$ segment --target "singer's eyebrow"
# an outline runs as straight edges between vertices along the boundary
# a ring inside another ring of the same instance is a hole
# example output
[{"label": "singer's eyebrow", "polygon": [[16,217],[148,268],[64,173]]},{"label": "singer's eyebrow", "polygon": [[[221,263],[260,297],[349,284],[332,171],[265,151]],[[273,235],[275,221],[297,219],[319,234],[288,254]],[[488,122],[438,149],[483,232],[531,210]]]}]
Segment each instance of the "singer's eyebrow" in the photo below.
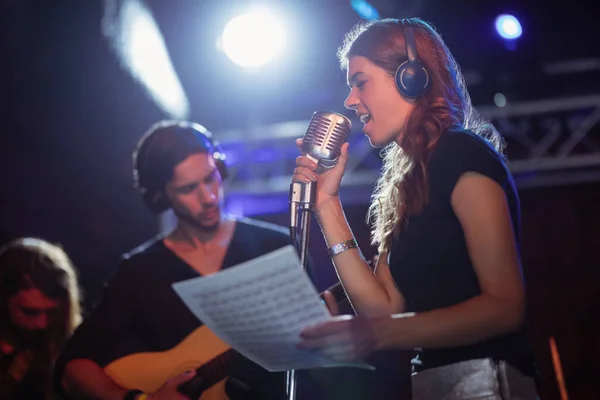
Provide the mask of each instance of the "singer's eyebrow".
[{"label": "singer's eyebrow", "polygon": [[357,79],[360,75],[365,74],[361,71],[359,71],[355,73],[349,78],[347,85],[348,84],[349,87],[351,87],[354,85],[355,85]]}]

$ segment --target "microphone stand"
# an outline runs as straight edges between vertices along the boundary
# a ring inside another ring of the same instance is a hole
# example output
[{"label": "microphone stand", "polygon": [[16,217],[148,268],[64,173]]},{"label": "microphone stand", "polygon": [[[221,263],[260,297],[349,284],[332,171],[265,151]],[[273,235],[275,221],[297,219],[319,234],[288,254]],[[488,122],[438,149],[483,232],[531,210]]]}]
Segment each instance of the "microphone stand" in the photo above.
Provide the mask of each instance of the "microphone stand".
[{"label": "microphone stand", "polygon": [[[306,271],[307,265],[307,257],[311,218],[316,201],[316,182],[304,183],[293,182],[290,187],[290,236],[295,246],[296,240],[298,217],[298,209],[300,209],[301,217],[301,236],[299,254],[301,264],[304,271]],[[286,376],[287,383],[286,387],[289,400],[296,400],[297,378],[295,370],[288,370]]]}]

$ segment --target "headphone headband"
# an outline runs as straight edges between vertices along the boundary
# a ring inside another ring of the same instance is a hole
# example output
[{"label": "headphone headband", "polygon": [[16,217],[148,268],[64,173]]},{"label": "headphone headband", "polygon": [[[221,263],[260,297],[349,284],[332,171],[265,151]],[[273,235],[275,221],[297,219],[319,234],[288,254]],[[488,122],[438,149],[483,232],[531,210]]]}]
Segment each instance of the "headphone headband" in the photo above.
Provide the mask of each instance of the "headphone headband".
[{"label": "headphone headband", "polygon": [[416,49],[416,42],[415,37],[414,30],[411,26],[403,25],[403,29],[405,37],[406,47],[409,62],[419,62]]},{"label": "headphone headband", "polygon": [[429,89],[431,85],[430,75],[424,66],[419,60],[414,29],[410,26],[408,21],[404,20],[400,20],[403,29],[406,51],[408,60],[402,63],[398,68],[395,75],[396,86],[398,90],[403,96],[411,99],[415,99],[424,95]]}]

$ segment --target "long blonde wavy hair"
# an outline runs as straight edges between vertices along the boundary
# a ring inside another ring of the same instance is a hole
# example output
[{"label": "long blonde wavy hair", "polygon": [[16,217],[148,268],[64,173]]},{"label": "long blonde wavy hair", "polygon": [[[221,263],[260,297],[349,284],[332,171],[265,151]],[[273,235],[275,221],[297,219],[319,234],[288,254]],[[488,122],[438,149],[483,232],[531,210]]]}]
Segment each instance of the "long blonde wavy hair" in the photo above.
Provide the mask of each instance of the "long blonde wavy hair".
[{"label": "long blonde wavy hair", "polygon": [[483,137],[502,155],[504,147],[504,140],[490,123],[482,119],[473,106],[459,67],[442,38],[430,24],[418,18],[409,18],[402,21],[394,19],[384,19],[359,23],[345,36],[343,44],[337,51],[342,69],[347,70],[350,58],[361,55],[385,70],[393,77],[399,65],[408,58],[404,38],[403,24],[413,26],[419,59],[428,71],[432,83],[428,92],[416,100],[399,141],[390,143],[382,150],[383,168],[372,195],[367,220],[372,225],[371,242],[381,252],[388,252],[393,238],[398,236],[408,221],[408,217],[422,211],[428,200],[427,162],[440,136],[453,127],[467,129]]}]

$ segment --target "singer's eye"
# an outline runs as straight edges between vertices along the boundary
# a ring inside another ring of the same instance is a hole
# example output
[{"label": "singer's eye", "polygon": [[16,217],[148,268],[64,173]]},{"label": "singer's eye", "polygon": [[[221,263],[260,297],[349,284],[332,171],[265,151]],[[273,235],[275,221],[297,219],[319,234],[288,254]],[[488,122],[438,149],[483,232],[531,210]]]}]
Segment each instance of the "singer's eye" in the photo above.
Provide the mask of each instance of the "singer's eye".
[{"label": "singer's eye", "polygon": [[360,90],[362,90],[366,81],[362,81],[358,83],[357,83],[356,87]]}]

